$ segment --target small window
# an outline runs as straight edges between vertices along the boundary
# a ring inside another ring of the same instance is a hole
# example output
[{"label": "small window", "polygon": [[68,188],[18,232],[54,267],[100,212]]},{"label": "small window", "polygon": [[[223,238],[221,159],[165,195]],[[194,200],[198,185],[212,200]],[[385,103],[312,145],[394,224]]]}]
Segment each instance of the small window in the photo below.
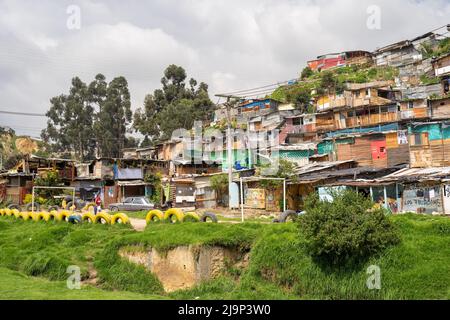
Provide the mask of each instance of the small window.
[{"label": "small window", "polygon": [[355,94],[358,99],[360,96],[360,91],[356,91]]},{"label": "small window", "polygon": [[429,144],[428,135],[428,133],[414,133],[411,137],[411,144],[416,146],[427,145]]},{"label": "small window", "polygon": [[409,101],[408,104],[408,109],[413,109],[414,105],[413,101]]},{"label": "small window", "polygon": [[124,201],[124,203],[132,203],[133,202],[133,198],[126,198]]},{"label": "small window", "polygon": [[302,123],[302,118],[294,118],[293,121],[293,125],[297,126],[298,125],[302,125],[301,121]]},{"label": "small window", "polygon": [[420,133],[416,133],[415,135],[414,133],[414,145],[422,145],[422,137]]},{"label": "small window", "polygon": [[365,96],[370,97],[370,91],[371,90],[367,89],[365,91]]}]

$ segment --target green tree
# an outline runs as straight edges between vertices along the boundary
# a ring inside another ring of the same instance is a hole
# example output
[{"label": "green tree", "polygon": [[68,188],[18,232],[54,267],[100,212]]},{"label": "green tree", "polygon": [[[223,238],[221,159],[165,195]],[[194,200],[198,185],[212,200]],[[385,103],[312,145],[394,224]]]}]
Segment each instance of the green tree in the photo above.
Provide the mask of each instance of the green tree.
[{"label": "green tree", "polygon": [[47,127],[41,134],[43,140],[51,145],[50,151],[57,152],[62,155],[72,155],[77,159],[82,161],[92,159],[96,154],[107,157],[121,157],[121,150],[126,147],[135,147],[140,143],[134,138],[126,135],[130,130],[132,115],[128,83],[124,77],[116,77],[108,84],[104,75],[98,74],[88,86],[77,77],[73,78],[69,94],[55,97],[51,99],[51,106],[47,114],[48,120]]},{"label": "green tree", "polygon": [[214,106],[208,95],[208,85],[202,82],[199,85],[196,80],[191,78],[187,86],[186,82],[187,76],[185,71],[181,66],[171,65],[164,71],[164,75],[161,80],[162,88],[155,91],[145,97],[143,108],[139,108],[134,115],[134,128],[144,135],[147,139],[143,140],[155,142],[170,138],[173,130],[181,128],[191,129],[195,120],[207,121],[211,119],[214,110]]},{"label": "green tree", "polygon": [[228,176],[225,174],[221,174],[219,175],[215,175],[210,178],[211,188],[215,191],[216,195],[216,199],[218,203],[223,205],[224,203],[224,196],[227,195],[228,191]]},{"label": "green tree", "polygon": [[308,78],[314,74],[314,73],[311,68],[307,66],[307,67],[304,68],[301,73],[301,80],[304,80]]},{"label": "green tree", "polygon": [[97,138],[97,144],[100,155],[106,157],[113,157],[118,158],[122,156],[122,150],[125,146],[127,140],[126,133],[130,131],[129,127],[132,119],[132,115],[130,97],[127,80],[123,77],[115,77],[108,85],[106,89],[106,96],[104,100],[99,103],[100,107],[96,119],[94,126]]},{"label": "green tree", "polygon": [[47,128],[42,131],[41,135],[44,141],[52,144],[52,151],[64,153],[71,152],[78,160],[85,160],[91,158],[94,154],[95,146],[92,142],[93,130],[93,116],[94,110],[92,106],[88,88],[86,84],[77,77],[72,79],[72,85],[68,95],[62,95],[54,97],[50,100],[51,106],[46,115],[48,117]]},{"label": "green tree", "polygon": [[[59,187],[64,186],[62,182],[57,171],[55,170],[51,170],[40,176],[35,179],[34,184],[35,186],[52,187]],[[61,190],[57,189],[36,189],[36,195],[44,199],[45,203],[53,205],[54,204],[59,204],[59,201],[53,197],[57,196],[61,194]]]},{"label": "green tree", "polygon": [[291,92],[289,92],[287,96],[289,101],[293,102],[295,104],[296,108],[304,112],[306,112],[311,104],[311,92],[310,88],[306,87],[300,87],[296,90]]}]

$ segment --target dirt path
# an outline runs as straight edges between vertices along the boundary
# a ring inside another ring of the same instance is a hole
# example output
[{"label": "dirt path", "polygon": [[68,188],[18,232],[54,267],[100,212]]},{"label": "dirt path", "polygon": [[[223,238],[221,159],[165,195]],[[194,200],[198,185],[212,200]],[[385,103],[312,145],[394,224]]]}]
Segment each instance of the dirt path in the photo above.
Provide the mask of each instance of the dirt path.
[{"label": "dirt path", "polygon": [[133,218],[129,218],[131,224],[133,228],[137,231],[144,231],[144,230],[146,226],[146,221],[145,219]]},{"label": "dirt path", "polygon": [[81,283],[85,285],[89,285],[96,286],[98,281],[97,272],[94,267],[92,262],[89,262],[88,265],[88,278],[84,280],[81,281]]},{"label": "dirt path", "polygon": [[[133,218],[129,218],[131,224],[133,228],[137,231],[144,231],[144,230],[146,226],[146,221],[145,219]],[[218,223],[239,224],[242,222],[240,221],[218,221]],[[268,222],[262,222],[260,223],[266,224],[270,223]]]}]

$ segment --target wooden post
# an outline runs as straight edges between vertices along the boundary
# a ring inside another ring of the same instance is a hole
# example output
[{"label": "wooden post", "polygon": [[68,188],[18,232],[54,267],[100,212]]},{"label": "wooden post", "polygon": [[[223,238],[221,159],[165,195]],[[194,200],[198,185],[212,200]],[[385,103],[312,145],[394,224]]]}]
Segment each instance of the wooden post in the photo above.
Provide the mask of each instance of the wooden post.
[{"label": "wooden post", "polygon": [[388,209],[389,208],[388,203],[387,194],[387,190],[386,185],[383,186],[384,192],[384,205],[385,209]]},{"label": "wooden post", "polygon": [[241,208],[241,221],[244,222],[244,203],[243,186],[243,179],[241,176],[240,181],[240,192]]},{"label": "wooden post", "polygon": [[400,213],[402,208],[401,207],[401,203],[399,201],[399,195],[398,184],[397,181],[395,185],[396,189],[396,197],[397,209],[397,213]]},{"label": "wooden post", "polygon": [[[32,192],[32,213],[34,213],[34,198],[35,200],[34,193],[35,188],[33,185]],[[19,191],[20,189],[20,183],[19,185]],[[19,193],[19,198],[20,196],[20,191]]]}]

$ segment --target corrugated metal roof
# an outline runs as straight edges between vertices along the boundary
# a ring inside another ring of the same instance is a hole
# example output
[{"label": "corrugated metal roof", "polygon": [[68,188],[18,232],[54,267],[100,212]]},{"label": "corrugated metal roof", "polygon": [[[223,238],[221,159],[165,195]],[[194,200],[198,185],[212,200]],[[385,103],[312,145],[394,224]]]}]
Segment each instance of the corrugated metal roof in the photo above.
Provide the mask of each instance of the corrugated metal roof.
[{"label": "corrugated metal roof", "polygon": [[149,183],[147,183],[141,180],[133,180],[131,181],[118,181],[117,184],[119,186],[142,186],[149,185]]},{"label": "corrugated metal roof", "polygon": [[287,145],[281,145],[277,147],[273,148],[273,150],[295,151],[300,150],[313,150],[316,148],[317,144],[315,143],[303,143],[305,144]]},{"label": "corrugated metal roof", "polygon": [[405,181],[409,180],[426,181],[439,180],[447,178],[450,178],[450,167],[431,167],[427,168],[407,168],[403,169],[376,180],[380,182],[395,181],[401,181],[401,180]]},{"label": "corrugated metal roof", "polygon": [[313,172],[318,171],[329,169],[344,164],[355,163],[355,161],[353,160],[348,160],[346,161],[326,162],[311,163],[300,167],[296,169],[296,173],[299,175],[308,174]]},{"label": "corrugated metal roof", "polygon": [[32,154],[30,158],[32,159],[43,160],[52,161],[69,162],[77,162],[77,161],[72,159],[54,158],[48,158],[39,156]]}]

